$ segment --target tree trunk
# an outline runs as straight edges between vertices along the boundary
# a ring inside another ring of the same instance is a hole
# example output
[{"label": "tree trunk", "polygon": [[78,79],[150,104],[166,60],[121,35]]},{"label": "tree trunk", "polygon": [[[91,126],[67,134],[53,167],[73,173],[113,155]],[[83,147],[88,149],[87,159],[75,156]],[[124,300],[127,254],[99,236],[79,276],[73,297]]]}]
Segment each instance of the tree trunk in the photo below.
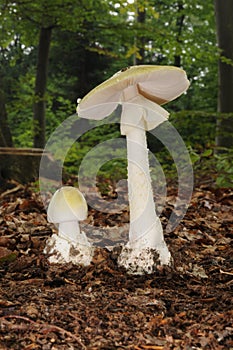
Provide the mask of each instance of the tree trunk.
[{"label": "tree trunk", "polygon": [[43,148],[45,144],[45,118],[46,100],[45,96],[47,80],[48,70],[48,61],[52,30],[52,28],[41,28],[40,33],[38,52],[38,57],[36,77],[35,90],[34,113],[34,147],[39,148]]},{"label": "tree trunk", "polygon": [[233,147],[233,120],[232,116],[227,116],[226,113],[233,113],[233,98],[232,94],[233,88],[233,22],[232,18],[233,12],[233,0],[215,0],[215,7],[217,30],[217,38],[220,51],[219,68],[219,83],[218,106],[218,112],[226,114],[221,117],[220,116],[217,122],[217,133],[216,142],[218,147],[230,148]]},{"label": "tree trunk", "polygon": [[174,65],[178,67],[181,67],[181,50],[180,50],[182,42],[181,36],[182,34],[183,26],[185,17],[183,13],[184,7],[183,2],[178,2],[177,7],[177,18],[176,22],[177,34],[176,33],[177,49],[174,58]]},{"label": "tree trunk", "polygon": [[[143,64],[145,59],[145,38],[144,36],[140,36],[139,40],[138,38],[139,52],[140,58],[138,57],[136,57],[136,64]],[[146,13],[145,9],[141,10],[137,9],[137,23],[140,24],[144,25],[146,20]]]},{"label": "tree trunk", "polygon": [[5,98],[3,90],[0,87],[0,146],[3,147],[12,147],[12,139],[10,129],[7,120],[7,113],[5,105]]}]

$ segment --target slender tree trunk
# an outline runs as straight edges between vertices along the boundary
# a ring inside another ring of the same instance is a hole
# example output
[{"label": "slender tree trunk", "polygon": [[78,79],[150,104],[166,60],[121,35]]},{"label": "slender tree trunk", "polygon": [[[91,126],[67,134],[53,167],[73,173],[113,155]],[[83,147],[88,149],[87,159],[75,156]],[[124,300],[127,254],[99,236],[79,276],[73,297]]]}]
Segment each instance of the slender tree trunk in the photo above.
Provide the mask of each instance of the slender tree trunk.
[{"label": "slender tree trunk", "polygon": [[45,116],[46,102],[45,95],[47,82],[48,68],[48,62],[49,52],[51,40],[52,28],[41,28],[40,33],[38,52],[38,57],[36,77],[35,90],[34,115],[34,147],[43,148],[45,144]]},{"label": "slender tree trunk", "polygon": [[[218,111],[225,114],[229,113],[233,113],[233,40],[233,22],[232,18],[233,14],[233,0],[215,0],[215,7],[217,30],[217,38],[220,51],[221,49],[219,63],[219,83],[218,106]],[[216,142],[218,147],[230,148],[233,147],[233,118],[229,116],[225,115],[217,120],[217,133]]]},{"label": "slender tree trunk", "polygon": [[180,49],[182,41],[181,38],[183,27],[185,17],[183,13],[182,13],[184,9],[183,0],[182,2],[178,2],[177,7],[177,18],[176,23],[177,33],[176,38],[177,44],[177,48],[176,53],[174,57],[174,65],[178,67],[182,66],[181,65],[181,54]]},{"label": "slender tree trunk", "polygon": [[[140,38],[137,38],[137,43],[139,46],[139,52],[140,58],[137,58],[136,56],[136,64],[143,64],[145,59],[145,38],[144,36],[140,36]],[[137,23],[143,25],[145,24],[146,18],[146,11],[145,9],[141,10],[137,9]]]},{"label": "slender tree trunk", "polygon": [[7,113],[5,105],[5,98],[3,90],[0,87],[0,146],[3,147],[11,147],[12,145],[12,139],[10,130],[7,119]]}]

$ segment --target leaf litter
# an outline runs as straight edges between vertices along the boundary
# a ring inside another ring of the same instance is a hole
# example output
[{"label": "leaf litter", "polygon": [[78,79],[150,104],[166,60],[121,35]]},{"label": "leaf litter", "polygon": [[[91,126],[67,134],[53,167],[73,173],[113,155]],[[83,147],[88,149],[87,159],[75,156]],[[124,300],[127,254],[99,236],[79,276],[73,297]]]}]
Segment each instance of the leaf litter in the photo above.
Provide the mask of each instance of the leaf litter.
[{"label": "leaf litter", "polygon": [[[103,247],[97,247],[92,264],[87,267],[69,265],[50,265],[43,251],[46,239],[55,231],[54,225],[47,223],[45,210],[38,193],[33,190],[30,184],[23,186],[15,182],[11,182],[0,193],[0,350],[17,349],[67,350],[76,349],[133,349],[137,350],[150,349],[217,349],[233,349],[233,318],[232,299],[233,271],[232,260],[233,256],[232,239],[233,215],[232,211],[233,195],[231,189],[217,189],[202,185],[196,186],[188,211],[178,227],[171,233],[164,235],[174,260],[174,266],[161,268],[155,274],[144,276],[130,276],[117,266],[117,252]],[[103,214],[91,208],[88,220],[93,225],[97,235],[101,236],[101,227],[108,225],[123,236],[122,231],[128,219],[127,210],[118,214]],[[172,209],[172,203],[168,200],[161,216],[162,223],[165,227]],[[171,197],[175,195],[170,188]]]}]

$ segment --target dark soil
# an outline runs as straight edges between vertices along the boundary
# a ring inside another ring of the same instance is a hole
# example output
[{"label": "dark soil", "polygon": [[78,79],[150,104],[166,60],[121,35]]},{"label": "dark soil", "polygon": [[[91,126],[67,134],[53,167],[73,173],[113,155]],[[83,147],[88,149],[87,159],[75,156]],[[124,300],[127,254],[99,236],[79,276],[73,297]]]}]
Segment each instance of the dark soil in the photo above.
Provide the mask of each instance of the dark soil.
[{"label": "dark soil", "polygon": [[[188,212],[178,227],[165,237],[174,260],[174,266],[169,268],[159,268],[155,274],[144,276],[130,276],[116,265],[117,254],[109,251],[105,248],[97,248],[92,264],[88,267],[74,266],[70,264],[62,266],[50,265],[43,253],[46,238],[51,235],[53,227],[47,223],[45,211],[38,195],[29,187],[12,182],[0,195],[0,275],[1,279],[0,296],[0,349],[41,349],[45,350],[98,349],[133,349],[137,350],[156,349],[233,349],[233,328],[232,289],[233,281],[232,216],[233,192],[229,189],[214,189],[203,186],[196,187]],[[162,217],[164,225],[172,209],[169,200]],[[91,211],[98,227],[98,220],[114,221],[111,215],[103,220],[103,216]],[[114,215],[116,225],[120,225],[120,216]]]}]

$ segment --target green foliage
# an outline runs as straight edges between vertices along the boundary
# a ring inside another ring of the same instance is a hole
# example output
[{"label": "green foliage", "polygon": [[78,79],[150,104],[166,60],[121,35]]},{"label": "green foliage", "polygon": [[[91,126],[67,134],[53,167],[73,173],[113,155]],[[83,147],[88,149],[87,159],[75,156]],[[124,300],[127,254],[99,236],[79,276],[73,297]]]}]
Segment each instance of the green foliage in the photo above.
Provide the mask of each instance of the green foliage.
[{"label": "green foliage", "polygon": [[[87,154],[97,146],[103,142],[103,147],[101,147],[101,153],[97,152],[93,154],[93,161],[90,155],[87,172],[94,173],[96,169],[94,161],[98,154],[101,159],[102,158],[111,160],[111,157],[118,155],[112,151],[110,152],[107,147],[104,146],[104,141],[115,139],[121,137],[119,130],[119,125],[113,124],[105,124],[90,130],[80,137],[78,141],[73,144],[66,156],[64,164],[66,171],[71,174],[77,174],[79,170],[80,165],[83,159]],[[107,172],[108,176],[114,178],[117,174],[116,169],[109,164],[108,165],[104,164],[102,169],[99,169],[98,175],[101,176]],[[112,164],[114,164],[115,158]]]},{"label": "green foliage", "polygon": [[217,154],[215,155],[216,161],[216,168],[217,172],[216,185],[219,187],[225,187],[225,188],[229,187],[233,188],[233,149],[225,149],[223,153]]},{"label": "green foliage", "polygon": [[33,94],[33,90],[35,79],[34,71],[30,68],[25,75],[20,76],[19,80],[12,87],[12,97],[8,104],[8,116],[9,122],[11,129],[13,140],[15,147],[33,147],[32,139],[33,121],[32,116]]},{"label": "green foliage", "polygon": [[216,113],[213,113],[201,111],[190,111],[185,110],[174,113],[172,112],[169,120],[174,126],[180,134],[185,142],[187,146],[192,146],[192,148],[201,150],[210,144],[214,144],[215,140],[216,128],[216,117],[217,119]]},{"label": "green foliage", "polygon": [[203,182],[204,181],[208,184],[213,185],[217,187],[228,188],[233,188],[233,149],[225,149],[220,153],[216,153],[215,147],[208,146],[201,151],[200,150],[195,150],[189,146],[189,153],[193,164],[195,177],[197,182],[199,181]]},{"label": "green foliage", "polygon": [[[1,20],[0,45],[0,71],[1,87],[6,95],[8,118],[15,146],[20,147],[31,147],[33,138],[32,129],[35,78],[36,72],[36,59],[38,47],[38,37],[40,28],[49,26],[53,28],[46,96],[46,137],[49,138],[59,124],[75,112],[77,98],[82,97],[91,89],[122,68],[134,64],[144,50],[144,64],[157,64],[180,65],[186,70],[191,83],[188,93],[165,106],[171,114],[170,120],[180,134],[189,150],[192,161],[197,172],[208,171],[213,167],[217,185],[231,185],[231,169],[230,156],[221,154],[215,155],[213,151],[216,137],[217,101],[218,84],[217,79],[217,61],[220,53],[217,48],[213,1],[209,0],[204,3],[200,0],[158,1],[142,0],[132,3],[121,0],[92,0],[74,2],[70,0],[55,0],[51,2],[44,0],[13,2],[8,0],[0,2]],[[82,161],[91,150],[102,142],[120,137],[119,129],[111,125],[105,125],[88,132],[72,145],[65,159],[65,171],[69,174],[77,174]],[[97,173],[97,177],[102,180],[110,178],[115,182],[126,175],[126,163],[119,153],[119,158],[111,159],[101,166]],[[157,140],[151,140],[148,134],[150,147],[160,161],[167,176],[176,176],[176,170],[169,152]],[[63,158],[62,149],[70,144],[68,132],[54,147],[55,157],[59,159]],[[145,12],[145,21],[138,21],[139,12]],[[222,56],[223,61],[229,65],[233,62]],[[107,150],[102,150],[101,156],[107,157]]]},{"label": "green foliage", "polygon": [[[8,104],[9,123],[11,127],[14,144],[17,147],[32,147],[33,145],[32,141],[33,137],[33,128],[32,109],[34,98],[34,91],[35,75],[33,69],[29,69],[25,75],[20,76],[19,80],[12,88],[12,97]],[[57,126],[70,115],[74,114],[76,106],[66,97],[65,88],[68,83],[64,76],[59,79],[56,77],[51,79],[48,85],[46,97],[47,111],[47,126],[46,124],[47,138]],[[72,83],[72,79],[70,79],[70,83]]]}]

